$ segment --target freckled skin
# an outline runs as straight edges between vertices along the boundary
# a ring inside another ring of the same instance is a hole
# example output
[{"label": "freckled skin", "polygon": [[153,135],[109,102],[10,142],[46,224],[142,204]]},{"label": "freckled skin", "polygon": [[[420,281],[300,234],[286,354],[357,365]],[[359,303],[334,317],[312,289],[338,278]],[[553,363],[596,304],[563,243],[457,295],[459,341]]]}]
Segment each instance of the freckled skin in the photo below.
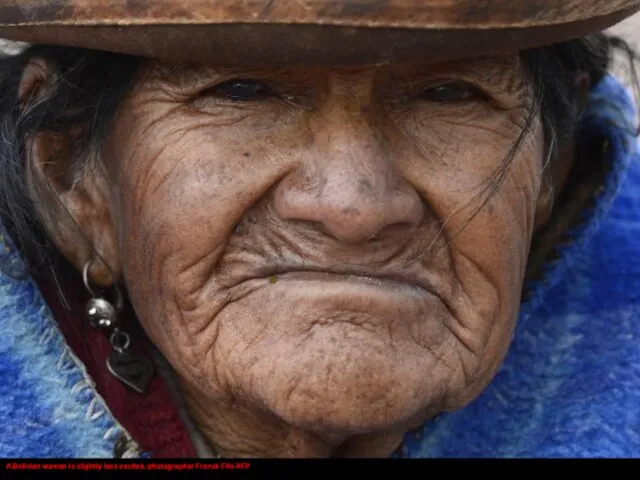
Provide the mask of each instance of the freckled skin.
[{"label": "freckled skin", "polygon": [[[507,350],[517,312],[538,203],[542,193],[543,136],[541,127],[535,125],[490,204],[472,217],[485,181],[497,170],[524,123],[532,96],[521,64],[516,56],[437,65],[346,69],[295,68],[264,72],[228,71],[205,67],[151,64],[135,89],[122,104],[103,155],[108,193],[105,199],[112,227],[93,226],[92,237],[112,235],[117,249],[107,260],[121,274],[141,324],[176,371],[192,416],[217,451],[228,456],[386,456],[398,445],[404,432],[437,412],[461,408],[478,395],[494,375]],[[207,89],[232,78],[249,78],[276,86],[279,94],[252,101],[232,101]],[[422,98],[421,92],[442,80],[472,83],[490,98],[448,103]]]}]

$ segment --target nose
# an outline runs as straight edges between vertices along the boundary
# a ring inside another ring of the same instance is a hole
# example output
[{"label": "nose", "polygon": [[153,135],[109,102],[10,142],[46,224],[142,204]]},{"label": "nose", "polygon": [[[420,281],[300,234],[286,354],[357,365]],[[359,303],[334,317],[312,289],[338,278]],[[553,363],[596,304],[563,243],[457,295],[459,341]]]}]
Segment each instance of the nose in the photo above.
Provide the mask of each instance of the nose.
[{"label": "nose", "polygon": [[282,180],[274,192],[274,208],[280,217],[287,220],[311,222],[326,234],[342,243],[353,245],[393,237],[406,239],[406,232],[421,222],[424,213],[422,200],[414,188],[399,175],[393,152],[381,133],[363,114],[350,114],[344,111],[337,115],[333,109],[333,116],[320,118],[311,123],[313,138],[312,147],[301,154],[304,158],[299,167]]}]

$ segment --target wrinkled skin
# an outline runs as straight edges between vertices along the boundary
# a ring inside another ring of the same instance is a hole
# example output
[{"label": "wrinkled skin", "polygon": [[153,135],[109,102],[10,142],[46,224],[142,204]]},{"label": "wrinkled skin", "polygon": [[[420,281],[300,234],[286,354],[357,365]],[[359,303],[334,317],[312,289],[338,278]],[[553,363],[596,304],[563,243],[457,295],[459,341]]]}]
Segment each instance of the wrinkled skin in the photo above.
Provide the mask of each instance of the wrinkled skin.
[{"label": "wrinkled skin", "polygon": [[[122,104],[98,163],[70,191],[61,181],[57,194],[91,244],[58,219],[47,222],[54,241],[80,271],[95,249],[111,267],[95,260],[90,271],[93,281],[105,285],[122,278],[141,325],[175,370],[194,421],[219,453],[230,456],[385,456],[398,446],[403,433],[436,413],[461,408],[477,396],[492,378],[507,350],[517,314],[532,234],[548,213],[547,182],[543,182],[544,137],[537,118],[497,192],[480,211],[484,183],[496,172],[527,119],[532,97],[523,65],[515,55],[428,66],[340,68],[296,68],[262,71],[150,63],[134,90]],[[31,148],[36,182],[53,143],[42,134]],[[22,94],[47,80],[48,69],[30,66],[23,79]],[[239,85],[223,84],[234,79],[246,79]]]}]

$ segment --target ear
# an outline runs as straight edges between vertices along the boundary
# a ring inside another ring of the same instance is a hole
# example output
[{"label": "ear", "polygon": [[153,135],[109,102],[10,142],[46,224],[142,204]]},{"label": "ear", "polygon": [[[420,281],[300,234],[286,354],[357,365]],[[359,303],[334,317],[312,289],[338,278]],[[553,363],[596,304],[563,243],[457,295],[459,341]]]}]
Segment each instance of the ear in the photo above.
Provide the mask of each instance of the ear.
[{"label": "ear", "polygon": [[[91,261],[89,277],[94,284],[105,287],[114,284],[122,274],[110,202],[110,182],[106,169],[100,160],[91,158],[88,152],[77,155],[72,147],[74,136],[77,131],[59,132],[41,131],[24,139],[25,145],[25,169],[30,193],[37,212],[52,242],[65,257],[81,272],[86,262]],[[41,99],[53,90],[56,75],[55,68],[42,59],[35,59],[26,66],[18,90],[20,104],[24,106]]]},{"label": "ear", "polygon": [[[575,154],[575,146],[573,142],[573,136],[566,144],[560,145],[556,152],[555,157],[550,160],[547,170],[542,173],[543,179],[536,205],[535,215],[534,232],[536,232],[547,223],[551,216],[554,204],[554,199],[558,197],[565,187],[574,164]],[[574,84],[577,94],[579,112],[583,111],[587,104],[591,82],[588,74],[584,73],[580,73],[575,77]],[[545,142],[550,143],[551,139],[546,139]]]}]

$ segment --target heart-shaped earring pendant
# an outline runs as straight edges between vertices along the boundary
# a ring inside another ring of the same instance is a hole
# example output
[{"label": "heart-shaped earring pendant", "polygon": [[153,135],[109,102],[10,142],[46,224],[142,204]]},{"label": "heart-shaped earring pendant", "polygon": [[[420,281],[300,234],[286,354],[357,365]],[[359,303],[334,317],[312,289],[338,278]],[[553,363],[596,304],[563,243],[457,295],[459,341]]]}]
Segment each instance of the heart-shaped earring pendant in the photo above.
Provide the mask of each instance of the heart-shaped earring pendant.
[{"label": "heart-shaped earring pendant", "polygon": [[124,351],[113,351],[107,360],[107,367],[110,373],[119,380],[130,388],[139,393],[142,394],[146,391],[154,374],[154,366],[152,362],[149,358]]}]

